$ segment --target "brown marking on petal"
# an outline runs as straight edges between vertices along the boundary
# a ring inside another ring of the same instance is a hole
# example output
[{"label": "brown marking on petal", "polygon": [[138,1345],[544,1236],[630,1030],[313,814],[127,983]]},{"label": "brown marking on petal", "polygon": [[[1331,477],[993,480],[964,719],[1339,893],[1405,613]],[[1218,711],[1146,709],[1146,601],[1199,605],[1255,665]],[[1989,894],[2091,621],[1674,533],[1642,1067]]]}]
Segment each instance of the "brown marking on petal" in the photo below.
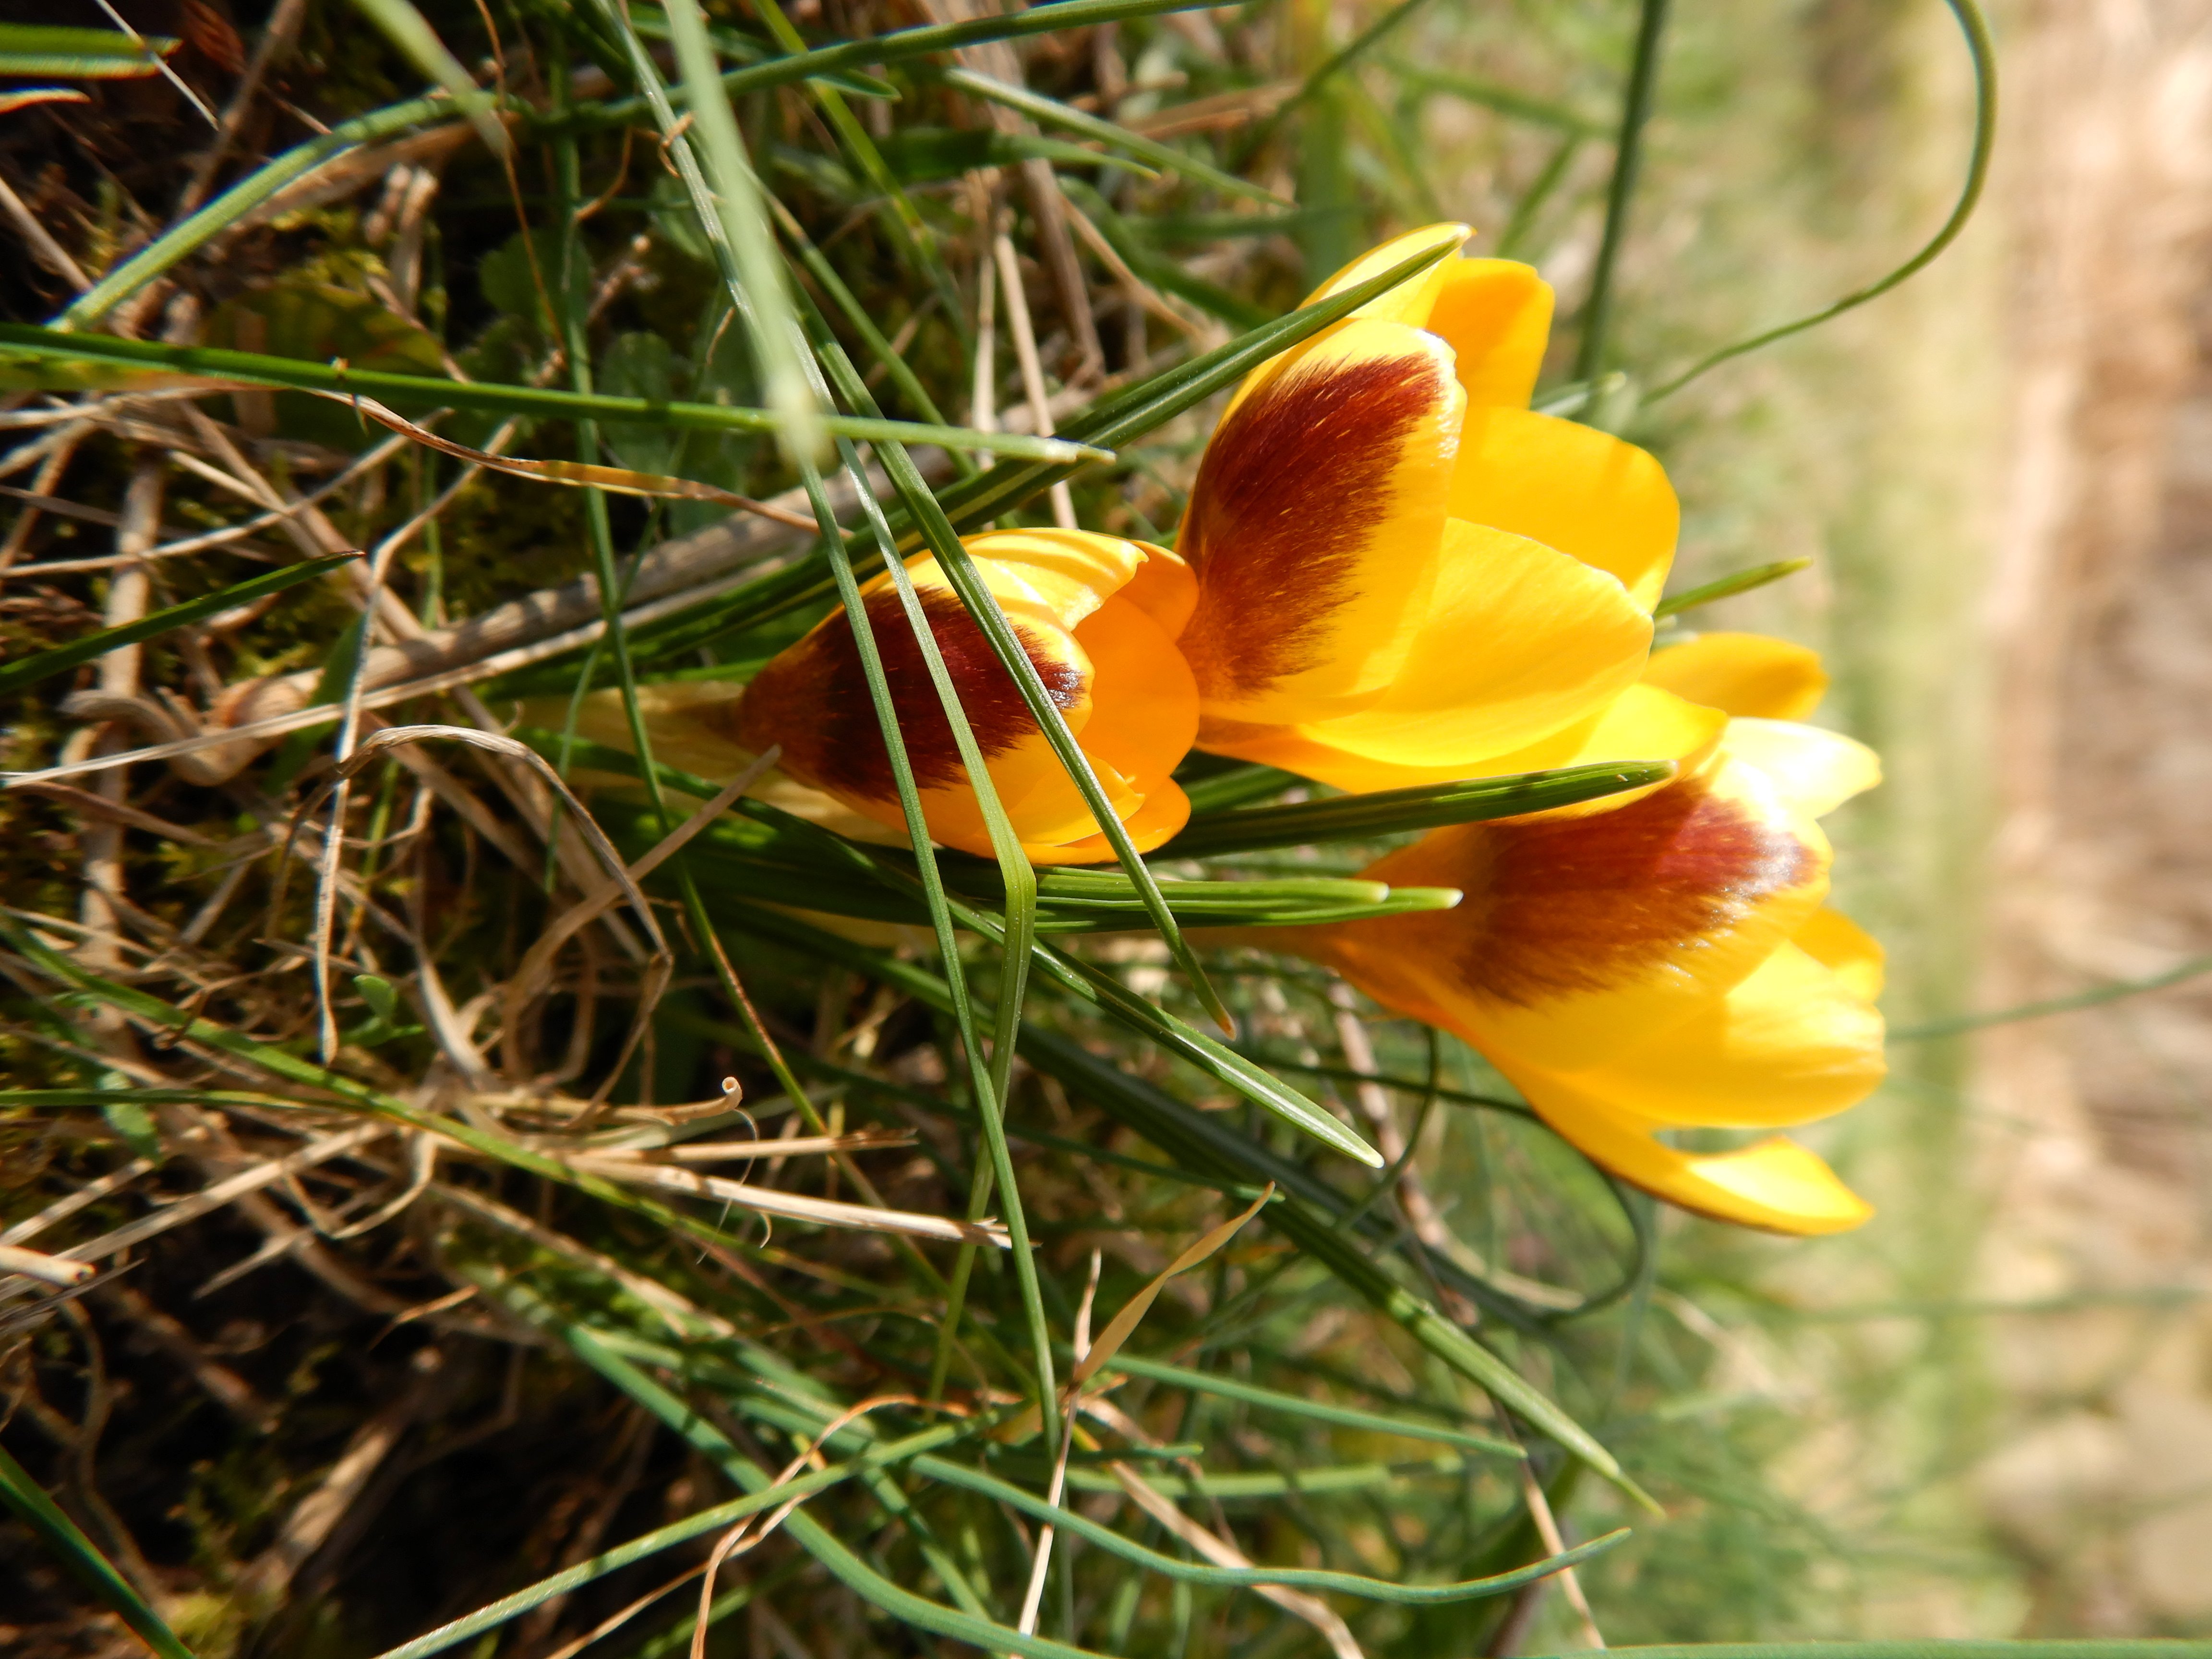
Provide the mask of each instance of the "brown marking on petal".
[{"label": "brown marking on petal", "polygon": [[[806,783],[862,799],[894,800],[896,783],[849,623],[842,613],[772,660],[751,682],[738,710],[738,740],[757,751],[781,743],[783,769]],[[864,603],[917,783],[925,789],[964,782],[965,775],[953,733],[899,597],[894,590],[880,589],[867,595]],[[933,587],[920,593],[923,611],[986,760],[1006,752],[1038,729],[1019,690],[956,595]],[[1085,678],[1076,665],[1049,654],[1035,635],[1016,623],[1015,632],[1054,703],[1064,710],[1081,701]]]},{"label": "brown marking on petal", "polygon": [[1311,665],[1324,643],[1328,615],[1351,598],[1357,559],[1392,503],[1393,476],[1401,447],[1417,424],[1435,415],[1449,396],[1450,371],[1427,355],[1413,355],[1288,369],[1248,398],[1224,422],[1207,445],[1178,548],[1200,579],[1197,607],[1180,641],[1205,696],[1233,699],[1255,696],[1279,679]]},{"label": "brown marking on petal", "polygon": [[1467,990],[1521,1007],[1568,994],[1600,990],[1644,976],[1665,961],[1697,950],[1702,939],[1741,921],[1765,897],[1802,884],[1818,872],[1815,851],[1769,820],[1753,816],[1739,803],[1696,787],[1676,787],[1612,811],[1580,817],[1504,822],[1472,828],[1467,898],[1459,915],[1476,925],[1455,928],[1456,975]]}]

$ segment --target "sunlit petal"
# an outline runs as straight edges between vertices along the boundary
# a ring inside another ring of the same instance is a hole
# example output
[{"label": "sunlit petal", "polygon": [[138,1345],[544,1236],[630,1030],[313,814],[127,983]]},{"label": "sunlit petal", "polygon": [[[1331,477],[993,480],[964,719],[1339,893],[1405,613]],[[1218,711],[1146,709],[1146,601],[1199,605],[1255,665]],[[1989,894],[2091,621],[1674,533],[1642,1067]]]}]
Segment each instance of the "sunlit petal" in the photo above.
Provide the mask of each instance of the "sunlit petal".
[{"label": "sunlit petal", "polygon": [[1737,632],[1712,632],[1653,652],[1646,675],[1648,681],[1693,702],[1706,704],[1736,716],[1797,721],[1808,716],[1821,701],[1829,682],[1817,653],[1807,647],[1766,635]]},{"label": "sunlit petal", "polygon": [[1793,944],[1776,949],[1752,974],[1686,1020],[1597,1067],[1573,1071],[1571,1078],[1583,1091],[1640,1118],[1668,1125],[1777,1128],[1814,1121],[1844,1109],[1873,1091],[1884,1076],[1883,1021],[1868,1000],[1811,954]]},{"label": "sunlit petal", "polygon": [[1206,447],[1177,548],[1199,580],[1199,602],[1180,640],[1212,714],[1264,724],[1312,719],[1370,702],[1392,681],[1427,610],[1442,546],[1445,497],[1464,400],[1446,347],[1434,337],[1401,324],[1359,319],[1328,336],[1227,416]]},{"label": "sunlit petal", "polygon": [[1814,817],[1823,816],[1854,796],[1881,782],[1881,759],[1869,747],[1839,733],[1790,720],[1741,718],[1731,720],[1723,743],[1728,753],[1759,768],[1798,810]]},{"label": "sunlit petal", "polygon": [[1558,551],[1519,536],[1452,519],[1444,526],[1437,580],[1429,610],[1391,685],[1367,708],[1304,726],[1306,732],[1353,754],[1415,766],[1458,766],[1479,772],[1486,757],[1527,746],[1593,714],[1638,678],[1651,628],[1616,580]]},{"label": "sunlit petal", "polygon": [[1647,614],[1662,592],[1677,541],[1680,509],[1662,468],[1649,453],[1595,428],[1518,408],[1476,406],[1471,399],[1452,479],[1449,509],[1452,516],[1529,537],[1618,577]]},{"label": "sunlit petal", "polygon": [[1870,1004],[1882,993],[1884,975],[1884,952],[1880,944],[1855,923],[1833,908],[1824,908],[1814,914],[1793,937],[1793,944],[1830,969],[1850,994]]},{"label": "sunlit petal", "polygon": [[1575,817],[1539,817],[1439,830],[1370,866],[1367,878],[1393,884],[1459,887],[1467,896],[1455,910],[1348,925],[1335,933],[1332,953],[1369,994],[1407,1012],[1441,1011],[1449,1026],[1490,1053],[1508,1054],[1542,1067],[1578,1071],[1607,1062],[1686,1020],[1756,970],[1817,910],[1826,890],[1829,849],[1817,826],[1792,811],[1753,769],[1723,761],[1694,778],[1609,811]]},{"label": "sunlit petal", "polygon": [[1531,266],[1512,261],[1485,258],[1447,260],[1425,325],[1454,347],[1458,376],[1467,392],[1470,409],[1489,406],[1526,408],[1541,367],[1553,312],[1554,293]]},{"label": "sunlit petal", "polygon": [[1583,1095],[1571,1079],[1519,1066],[1508,1073],[1548,1124],[1602,1168],[1662,1200],[1716,1219],[1785,1234],[1808,1236],[1841,1232],[1864,1224],[1874,1210],[1840,1181],[1823,1159],[1788,1138],[1775,1136],[1740,1150],[1712,1153],[1686,1153],[1658,1142],[1652,1125],[1624,1117]]}]

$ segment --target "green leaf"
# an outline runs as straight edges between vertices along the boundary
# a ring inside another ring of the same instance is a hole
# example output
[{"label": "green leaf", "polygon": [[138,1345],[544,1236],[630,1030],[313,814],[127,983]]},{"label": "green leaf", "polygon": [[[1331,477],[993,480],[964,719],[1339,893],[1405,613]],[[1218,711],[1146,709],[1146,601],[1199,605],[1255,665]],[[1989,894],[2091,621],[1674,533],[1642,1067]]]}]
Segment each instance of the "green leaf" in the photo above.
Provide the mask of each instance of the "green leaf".
[{"label": "green leaf", "polygon": [[[1807,1640],[1800,1641],[1659,1644],[1611,1648],[1608,1652],[1638,1659],[2212,1659],[2212,1640],[2160,1638],[2054,1638],[1985,1639],[1909,1638],[1868,1641]],[[1587,1659],[1584,1653],[1529,1656],[1533,1659]]]},{"label": "green leaf", "polygon": [[409,0],[354,0],[354,3],[427,77],[440,85],[453,100],[456,108],[465,113],[486,145],[495,155],[506,155],[509,147],[505,129],[490,115],[497,97],[479,88]]},{"label": "green leaf", "polygon": [[1674,762],[1662,761],[1589,765],[1496,778],[1343,796],[1295,805],[1224,811],[1194,817],[1183,831],[1155,852],[1158,859],[1199,858],[1334,841],[1364,840],[1443,825],[1513,817],[1568,805],[1666,781],[1675,773]]},{"label": "green leaf", "polygon": [[161,1659],[192,1659],[191,1654],[167,1624],[4,1449],[0,1449],[0,1499],[103,1602],[114,1610]]},{"label": "green leaf", "polygon": [[177,38],[131,35],[113,30],[0,22],[0,76],[82,79],[138,78],[159,74],[162,61],[179,46]]},{"label": "green leaf", "polygon": [[1026,159],[1038,159],[1066,166],[1109,166],[1150,179],[1159,176],[1152,168],[1076,144],[1023,134],[1003,134],[988,128],[959,129],[908,126],[883,142],[880,153],[893,174],[903,183],[925,183],[953,178],[981,167],[1017,166]]},{"label": "green leaf", "polygon": [[[1227,0],[1058,0],[1054,3],[1007,14],[899,31],[780,58],[724,74],[720,83],[732,97],[878,64],[890,64],[911,58],[983,42],[1089,27],[1136,17],[1211,8]],[[580,107],[568,119],[609,125],[626,125],[651,113],[646,99],[638,98]]]},{"label": "green leaf", "polygon": [[246,216],[293,181],[340,155],[425,121],[453,112],[451,100],[441,96],[410,100],[346,121],[273,159],[112,270],[76,301],[55,321],[57,330],[88,330],[120,302]]},{"label": "green leaf", "polygon": [[1814,561],[1806,556],[1747,568],[1663,599],[1653,610],[1654,619],[1662,619],[1762,586],[1810,567]]},{"label": "green leaf", "polygon": [[394,1023],[398,1007],[397,994],[390,982],[378,975],[363,974],[352,976],[352,983],[376,1018],[387,1024]]},{"label": "green leaf", "polygon": [[[365,395],[397,407],[471,409],[534,418],[586,418],[609,422],[641,422],[688,429],[775,433],[781,418],[771,410],[692,403],[664,404],[538,387],[459,381],[294,361],[258,354],[70,333],[26,325],[0,324],[0,386],[82,389],[72,374],[82,365],[137,370],[170,378],[149,384],[177,384],[175,377]],[[855,439],[967,447],[1054,465],[1113,460],[1112,452],[1077,441],[836,415],[823,422],[830,432]],[[40,371],[59,364],[59,375],[49,380]]]},{"label": "green leaf", "polygon": [[[1019,111],[1044,124],[1056,125],[1141,157],[1164,171],[1178,173],[1226,192],[1282,208],[1291,205],[1277,194],[1184,152],[1024,88],[1006,83],[963,68],[946,71],[945,83]],[[1091,159],[1099,159],[1088,151],[1082,153]]]},{"label": "green leaf", "polygon": [[153,638],[194,622],[311,580],[362,556],[351,552],[325,556],[281,568],[150,614],[133,623],[99,631],[64,645],[0,666],[0,696],[23,690],[123,647]]},{"label": "green leaf", "polygon": [[1416,1418],[1354,1408],[1259,1387],[1227,1376],[1124,1353],[1115,1355],[1103,1368],[1181,1389],[1234,1400],[1271,1412],[1347,1427],[1449,1444],[1466,1449],[1523,1460],[1527,1453],[1517,1445]]},{"label": "green leaf", "polygon": [[127,1097],[106,1100],[100,1111],[104,1121],[121,1137],[137,1157],[159,1164],[166,1157],[157,1125],[144,1104],[136,1098]]}]

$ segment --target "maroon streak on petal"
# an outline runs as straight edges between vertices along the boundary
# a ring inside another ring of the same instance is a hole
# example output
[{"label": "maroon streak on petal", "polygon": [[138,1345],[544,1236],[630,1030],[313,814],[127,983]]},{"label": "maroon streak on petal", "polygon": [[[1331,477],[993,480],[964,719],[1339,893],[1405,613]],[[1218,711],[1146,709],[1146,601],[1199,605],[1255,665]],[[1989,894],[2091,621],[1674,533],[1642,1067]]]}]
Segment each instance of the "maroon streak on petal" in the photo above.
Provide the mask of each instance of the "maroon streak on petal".
[{"label": "maroon streak on petal", "polygon": [[1613,811],[1578,817],[1474,825],[1455,853],[1468,894],[1453,929],[1455,975],[1468,990],[1498,1001],[1527,1007],[1549,998],[1620,985],[1698,947],[1701,939],[1741,923],[1766,896],[1794,888],[1817,875],[1822,861],[1814,849],[1732,799],[1693,786],[1665,789]]},{"label": "maroon streak on petal", "polygon": [[1357,561],[1391,504],[1394,473],[1406,440],[1449,395],[1451,368],[1425,354],[1291,368],[1249,397],[1227,416],[1207,445],[1178,548],[1198,574],[1200,597],[1181,643],[1206,696],[1231,700],[1248,697],[1315,663],[1325,647],[1328,614],[1352,598]]},{"label": "maroon streak on petal", "polygon": [[[738,709],[738,740],[757,752],[781,743],[783,769],[805,782],[858,799],[884,801],[896,799],[896,785],[849,622],[839,613],[774,659],[752,680]],[[865,605],[918,786],[927,790],[966,781],[953,733],[897,593],[886,587],[867,594]],[[955,594],[932,587],[920,593],[923,611],[986,760],[1004,754],[1038,729],[1017,686]],[[1049,655],[1035,635],[1016,624],[1015,632],[1056,706],[1066,710],[1082,698],[1085,676],[1074,664]]]}]

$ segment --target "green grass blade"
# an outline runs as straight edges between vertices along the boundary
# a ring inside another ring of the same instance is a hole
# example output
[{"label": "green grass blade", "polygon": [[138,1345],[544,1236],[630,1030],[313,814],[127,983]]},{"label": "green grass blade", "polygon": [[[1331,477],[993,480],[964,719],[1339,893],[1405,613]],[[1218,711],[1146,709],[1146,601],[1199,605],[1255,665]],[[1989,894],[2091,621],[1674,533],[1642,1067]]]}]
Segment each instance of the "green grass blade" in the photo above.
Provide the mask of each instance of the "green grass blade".
[{"label": "green grass blade", "polygon": [[[783,420],[775,410],[678,401],[667,402],[485,382],[467,382],[325,364],[215,348],[182,347],[96,335],[68,334],[33,325],[0,324],[0,386],[40,386],[41,365],[57,391],[87,389],[79,369],[85,365],[326,392],[367,395],[398,408],[470,409],[536,419],[594,419],[612,422],[641,422],[682,429],[778,433]],[[823,422],[830,432],[863,441],[896,441],[983,449],[1027,460],[1067,465],[1113,459],[1112,452],[1079,441],[841,416]]]},{"label": "green grass blade", "polygon": [[409,0],[353,0],[354,3],[417,69],[447,92],[456,109],[465,114],[488,148],[496,155],[504,155],[510,148],[505,130],[491,115],[497,96],[479,88]]},{"label": "green grass blade", "polygon": [[1653,610],[1654,619],[1663,619],[1724,599],[1757,589],[1810,567],[1814,561],[1808,556],[1766,563],[1733,573],[1663,599]]},{"label": "green grass blade", "polygon": [[[1662,1511],[1594,1436],[1502,1359],[1400,1284],[1339,1224],[1348,1201],[1298,1164],[1281,1158],[1206,1114],[1198,1112],[1074,1041],[1036,1025],[1024,1024],[1019,1040],[1024,1058],[1109,1114],[1186,1167],[1229,1179],[1276,1182],[1290,1197],[1267,1207],[1262,1218],[1423,1346],[1654,1515]],[[781,913],[748,910],[749,927],[890,984],[935,1008],[949,1006],[945,982],[924,969],[831,935]],[[1487,1286],[1468,1279],[1461,1286],[1481,1303],[1510,1317],[1515,1310]]]},{"label": "green grass blade", "polygon": [[1889,1030],[1888,1040],[1893,1042],[1939,1039],[1989,1027],[2039,1018],[2100,1006],[2158,990],[2212,973],[2212,956],[2197,956],[2161,973],[2141,979],[2094,987],[2083,991],[2003,1009],[1949,1017]]},{"label": "green grass blade", "polygon": [[1715,350],[1644,397],[1646,405],[1674,393],[1721,364],[1825,323],[1890,291],[1932,263],[1960,234],[1976,210],[1986,181],[1996,137],[1998,106],[1996,55],[1987,22],[1975,0],[1945,0],[1959,26],[1969,52],[1975,83],[1976,107],[1975,128],[1966,174],[1951,214],[1934,234],[1914,255],[1874,283],[1848,295],[1820,311]]},{"label": "green grass blade", "polygon": [[[940,1483],[975,1492],[1082,1539],[1123,1559],[1172,1580],[1213,1588],[1244,1589],[1268,1585],[1337,1593],[1397,1606],[1446,1605],[1503,1595],[1612,1547],[1627,1537],[1626,1529],[1613,1531],[1554,1556],[1498,1575],[1443,1584],[1406,1585],[1338,1571],[1279,1566],[1236,1568],[1206,1566],[1150,1549],[1079,1512],[1050,1503],[1008,1481],[945,1458],[926,1455],[915,1460],[915,1473]],[[1225,1496],[1224,1483],[1240,1477],[1186,1477],[1177,1473],[1155,1476],[1152,1482],[1170,1495]],[[1297,1473],[1261,1476],[1243,1484],[1254,1496],[1331,1489],[1325,1472],[1317,1472],[1310,1487],[1304,1486]],[[1079,1489],[1119,1492],[1121,1486],[1112,1476],[1071,1469],[1067,1484]],[[1369,1466],[1358,1471],[1363,1485],[1383,1485],[1395,1478],[1387,1466]]]},{"label": "green grass blade", "polygon": [[1341,840],[1364,840],[1449,824],[1506,817],[1568,805],[1664,781],[1674,775],[1674,763],[1660,761],[1601,764],[1349,796],[1293,805],[1224,811],[1195,817],[1182,832],[1156,852],[1158,859],[1198,858]]},{"label": "green grass blade", "polygon": [[1613,278],[1626,240],[1629,214],[1640,173],[1644,134],[1653,106],[1661,51],[1671,0],[1641,0],[1638,29],[1628,79],[1624,93],[1601,239],[1581,317],[1574,376],[1589,382],[1604,372],[1613,300]]},{"label": "green grass blade", "polygon": [[190,1651],[159,1615],[4,1449],[0,1449],[0,1498],[35,1535],[161,1659],[193,1659]]},{"label": "green grass blade", "polygon": [[768,389],[769,405],[779,417],[779,437],[789,456],[817,459],[825,447],[819,405],[800,360],[804,347],[781,259],[776,252],[762,196],[732,105],[732,92],[723,82],[698,0],[665,0],[665,9],[678,65],[696,123],[698,146],[708,171],[723,237],[735,260],[744,291],[740,295]]},{"label": "green grass blade", "polygon": [[1012,85],[963,68],[945,71],[945,83],[1018,111],[1036,120],[1122,149],[1159,167],[1230,193],[1273,206],[1287,207],[1291,204],[1273,192],[1180,150],[1022,87]]},{"label": "green grass blade", "polygon": [[346,121],[270,161],[102,277],[54,319],[53,328],[62,331],[89,329],[112,308],[276,194],[285,185],[338,155],[422,122],[453,113],[452,100],[441,96],[412,100]]},{"label": "green grass blade", "polygon": [[309,581],[362,556],[356,552],[324,556],[277,569],[150,614],[133,623],[94,633],[60,647],[0,666],[0,696],[15,692],[125,646],[150,639],[204,618]]},{"label": "green grass blade", "polygon": [[873,1469],[893,1468],[915,1455],[963,1439],[971,1431],[963,1425],[945,1425],[868,1448],[851,1458],[826,1468],[797,1476],[771,1492],[755,1492],[700,1511],[580,1562],[380,1655],[375,1659],[426,1659],[521,1616],[547,1601],[704,1534],[725,1529],[745,1517],[801,1496],[811,1496]]},{"label": "green grass blade", "polygon": [[1271,1412],[1342,1426],[1453,1445],[1464,1449],[1522,1460],[1527,1455],[1518,1445],[1418,1419],[1346,1407],[1260,1387],[1230,1377],[1121,1352],[1107,1361],[1104,1368],[1184,1389],[1231,1399]]},{"label": "green grass blade", "polygon": [[[1025,1659],[1106,1659],[1081,1648],[1021,1633],[1007,1626],[933,1602],[883,1577],[802,1508],[787,1520],[784,1528],[822,1567],[854,1594],[903,1623],[980,1648],[988,1654],[1022,1654]],[[568,1320],[522,1285],[509,1284],[496,1288],[496,1297],[520,1316],[555,1334],[587,1365],[672,1430],[747,1492],[761,1492],[770,1484],[770,1477],[696,1412],[622,1356],[591,1330]]]},{"label": "green grass blade", "polygon": [[[2008,1639],[1914,1638],[1864,1641],[1819,1640],[1661,1644],[1615,1647],[1608,1651],[1634,1659],[2212,1659],[2212,1638],[2050,1638]],[[1582,1654],[1531,1655],[1531,1659],[1583,1659]]]},{"label": "green grass blade", "polygon": [[[1007,14],[897,31],[872,39],[859,39],[730,71],[720,77],[724,89],[732,97],[872,64],[887,65],[915,57],[975,44],[1081,28],[1170,12],[1209,9],[1227,0],[1057,0],[1056,3]],[[647,113],[644,99],[613,101],[578,114],[597,125],[623,125]]]},{"label": "green grass blade", "polygon": [[1610,130],[1607,124],[1560,104],[1538,98],[1478,78],[1398,58],[1386,60],[1388,69],[1401,80],[1422,90],[1443,93],[1490,109],[1513,118],[1585,137],[1605,137]]}]

